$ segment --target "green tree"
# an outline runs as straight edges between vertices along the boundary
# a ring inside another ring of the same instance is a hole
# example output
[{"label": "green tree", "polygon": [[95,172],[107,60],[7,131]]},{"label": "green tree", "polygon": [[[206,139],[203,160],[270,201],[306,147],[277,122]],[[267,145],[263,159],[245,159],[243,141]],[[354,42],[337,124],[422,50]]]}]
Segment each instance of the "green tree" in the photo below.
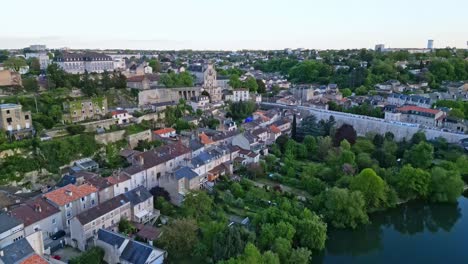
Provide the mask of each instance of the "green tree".
[{"label": "green tree", "polygon": [[396,176],[396,182],[395,184],[399,194],[402,198],[411,199],[419,197],[423,198],[428,196],[429,192],[429,188],[431,177],[429,173],[423,170],[418,168],[413,168],[409,163],[402,168]]},{"label": "green tree", "polygon": [[195,220],[191,219],[175,219],[170,221],[168,225],[163,227],[162,234],[160,238],[156,242],[168,251],[169,256],[176,259],[190,256],[194,248],[198,241],[197,233],[198,227]]},{"label": "green tree", "polygon": [[351,89],[347,88],[343,88],[345,89],[340,89],[340,93],[341,92],[343,97],[348,97],[352,95],[352,93]]},{"label": "green tree", "polygon": [[351,191],[344,189],[333,187],[325,192],[323,195],[323,210],[329,222],[336,228],[343,228],[350,227],[354,229],[360,224],[366,224],[369,220],[365,209],[366,203],[363,195],[358,191]]},{"label": "green tree", "polygon": [[264,81],[260,79],[256,79],[257,84],[258,88],[257,89],[257,93],[261,94],[265,94],[266,92],[266,86]]},{"label": "green tree", "polygon": [[27,77],[29,78],[24,78],[22,81],[23,87],[24,87],[26,91],[31,92],[38,92],[39,88],[38,82],[37,82],[36,78],[32,77]]},{"label": "green tree", "polygon": [[196,219],[200,219],[208,217],[212,210],[213,206],[213,200],[206,192],[200,191],[192,191],[186,195],[184,201],[182,205],[182,210],[185,216],[192,217]]},{"label": "green tree", "polygon": [[30,73],[35,74],[33,75],[38,75],[41,71],[41,66],[38,58],[31,58],[29,61]]},{"label": "green tree", "polygon": [[21,57],[15,57],[15,56],[9,58],[3,62],[5,68],[9,69],[16,72],[20,72],[18,71],[23,67],[27,66],[27,63],[25,59]]},{"label": "green tree", "polygon": [[291,240],[286,239],[281,237],[279,237],[275,239],[274,240],[272,247],[273,252],[277,253],[281,262],[281,263],[285,263],[290,255],[292,250]]},{"label": "green tree", "polygon": [[419,168],[425,169],[429,168],[432,163],[434,154],[434,150],[433,146],[428,143],[424,142],[420,142],[409,150],[405,152],[404,158],[406,162],[413,165],[414,167]]},{"label": "green tree", "polygon": [[314,213],[307,212],[311,215],[303,220],[299,222],[299,228],[300,232],[296,233],[299,239],[300,246],[305,247],[311,250],[321,250],[325,248],[325,244],[327,237],[327,225]]},{"label": "green tree", "polygon": [[105,251],[101,248],[97,247],[93,247],[78,256],[71,259],[69,261],[70,264],[99,264],[103,263],[103,259],[105,255]]},{"label": "green tree", "polygon": [[245,88],[249,89],[250,92],[252,92],[256,93],[258,88],[258,85],[256,79],[252,77],[248,77],[245,81],[244,84]]},{"label": "green tree", "polygon": [[230,76],[228,83],[233,89],[241,88],[242,87],[242,83],[239,78],[239,75],[234,74]]},{"label": "green tree", "polygon": [[305,248],[297,248],[292,250],[291,254],[287,263],[292,264],[308,264],[311,260],[312,256],[312,252],[309,250]]},{"label": "green tree", "polygon": [[449,171],[439,167],[434,167],[431,172],[430,195],[430,200],[438,202],[455,202],[462,193],[463,191],[464,183],[458,171],[454,170]]},{"label": "green tree", "polygon": [[362,170],[358,175],[353,178],[350,183],[350,190],[355,191],[359,191],[363,194],[366,204],[367,208],[378,208],[383,207],[386,203],[387,198],[386,195],[386,185],[384,181],[381,177],[376,174],[374,170],[370,168],[365,168],[367,169]]}]

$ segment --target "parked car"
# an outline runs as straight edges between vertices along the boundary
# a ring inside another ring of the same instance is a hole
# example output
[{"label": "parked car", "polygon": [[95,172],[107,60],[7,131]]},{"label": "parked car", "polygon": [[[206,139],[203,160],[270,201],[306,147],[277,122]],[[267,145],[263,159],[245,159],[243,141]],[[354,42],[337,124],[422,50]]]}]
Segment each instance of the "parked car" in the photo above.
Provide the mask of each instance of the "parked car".
[{"label": "parked car", "polygon": [[52,258],[57,260],[61,260],[61,257],[59,255],[55,255],[53,256],[52,257]]},{"label": "parked car", "polygon": [[55,240],[56,240],[66,235],[66,232],[62,230],[59,231],[52,236],[52,239]]}]

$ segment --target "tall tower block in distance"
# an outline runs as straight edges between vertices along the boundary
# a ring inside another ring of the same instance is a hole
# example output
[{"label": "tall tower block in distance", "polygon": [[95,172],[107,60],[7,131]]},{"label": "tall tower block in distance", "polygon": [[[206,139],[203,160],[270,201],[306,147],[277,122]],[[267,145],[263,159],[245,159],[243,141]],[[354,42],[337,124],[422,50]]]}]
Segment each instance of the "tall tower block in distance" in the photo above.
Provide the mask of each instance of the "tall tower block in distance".
[{"label": "tall tower block in distance", "polygon": [[431,49],[432,51],[433,47],[434,41],[435,40],[429,39],[427,43],[427,49]]}]

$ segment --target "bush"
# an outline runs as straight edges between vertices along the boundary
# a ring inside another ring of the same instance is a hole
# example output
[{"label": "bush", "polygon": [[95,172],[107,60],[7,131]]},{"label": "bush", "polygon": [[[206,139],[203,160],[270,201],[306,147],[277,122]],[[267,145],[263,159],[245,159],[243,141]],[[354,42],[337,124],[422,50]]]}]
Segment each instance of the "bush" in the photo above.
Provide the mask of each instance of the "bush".
[{"label": "bush", "polygon": [[83,133],[85,131],[85,127],[82,125],[70,125],[66,127],[67,133],[68,131],[71,135],[75,135]]},{"label": "bush", "polygon": [[99,264],[103,263],[103,260],[105,253],[103,249],[98,247],[93,247],[80,255],[74,258],[70,259],[69,263],[72,264]]}]

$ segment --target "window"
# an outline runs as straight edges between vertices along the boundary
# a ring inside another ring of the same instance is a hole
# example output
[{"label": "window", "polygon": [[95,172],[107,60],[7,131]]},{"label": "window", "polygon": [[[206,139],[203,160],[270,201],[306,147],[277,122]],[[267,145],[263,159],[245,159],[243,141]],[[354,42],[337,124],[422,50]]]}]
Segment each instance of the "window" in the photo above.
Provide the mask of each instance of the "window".
[{"label": "window", "polygon": [[7,123],[11,123],[12,122],[12,118],[7,118],[6,121],[7,119]]},{"label": "window", "polygon": [[56,219],[54,219],[56,218],[52,219],[52,224],[56,224]]},{"label": "window", "polygon": [[85,201],[85,197],[82,197],[81,200],[83,203]]},{"label": "window", "polygon": [[10,114],[10,110],[6,110],[6,114]]},{"label": "window", "polygon": [[66,206],[66,208],[70,208],[71,207],[71,203],[68,203]]},{"label": "window", "polygon": [[91,205],[95,205],[95,200],[93,200],[95,199],[91,200]]},{"label": "window", "polygon": [[25,115],[25,120],[29,120],[29,115]]}]

